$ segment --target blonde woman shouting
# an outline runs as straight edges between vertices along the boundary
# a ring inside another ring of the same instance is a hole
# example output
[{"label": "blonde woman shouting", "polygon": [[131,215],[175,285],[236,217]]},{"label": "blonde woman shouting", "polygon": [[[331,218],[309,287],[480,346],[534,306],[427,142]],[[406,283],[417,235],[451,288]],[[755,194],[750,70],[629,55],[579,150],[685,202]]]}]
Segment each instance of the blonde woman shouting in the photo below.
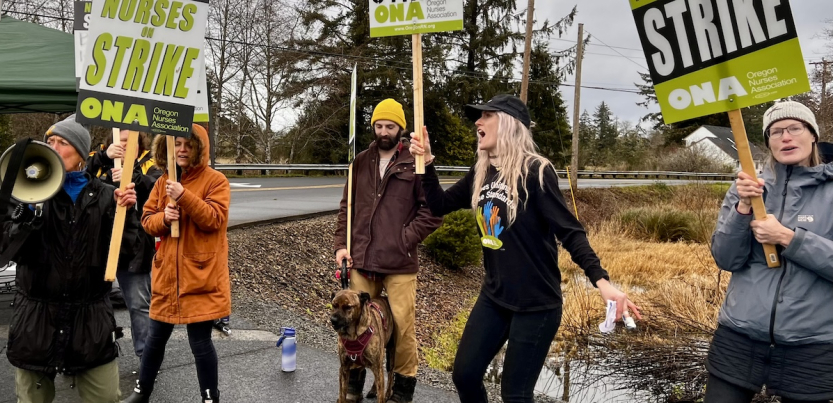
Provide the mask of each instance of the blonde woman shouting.
[{"label": "blonde woman shouting", "polygon": [[481,236],[486,276],[464,331],[455,360],[453,377],[461,402],[488,402],[483,380],[488,364],[508,340],[501,384],[503,402],[532,403],[535,384],[560,323],[562,312],[561,277],[558,267],[556,237],[593,284],[600,290],[603,299],[617,301],[617,318],[627,309],[640,318],[639,309],[626,295],[611,285],[607,274],[589,243],[584,229],[568,208],[558,187],[555,170],[549,161],[537,153],[529,128],[531,122],[527,106],[515,96],[498,95],[484,105],[467,105],[466,111],[469,118],[476,122],[478,141],[477,161],[467,175],[445,191],[441,188],[434,167],[427,130],[422,130],[424,142],[414,138],[409,149],[413,155],[425,155],[426,172],[421,183],[433,215],[441,216],[459,209],[470,208],[475,212]]}]

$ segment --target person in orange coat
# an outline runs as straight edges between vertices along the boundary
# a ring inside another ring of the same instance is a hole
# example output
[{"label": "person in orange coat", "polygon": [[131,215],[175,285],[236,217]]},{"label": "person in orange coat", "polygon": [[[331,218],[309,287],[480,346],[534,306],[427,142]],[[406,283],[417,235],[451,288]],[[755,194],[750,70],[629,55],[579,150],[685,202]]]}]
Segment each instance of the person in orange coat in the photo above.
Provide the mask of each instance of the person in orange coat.
[{"label": "person in orange coat", "polygon": [[[176,324],[186,324],[190,346],[194,355],[200,390],[204,402],[218,403],[218,360],[211,337],[214,320],[230,315],[231,301],[228,261],[227,223],[230,198],[230,184],[224,175],[209,167],[209,141],[205,129],[195,123],[190,139],[176,137],[175,153],[179,182],[171,181],[166,173],[157,181],[143,210],[142,225],[148,234],[161,238],[161,243],[153,262],[150,313],[151,323],[141,364],[139,379],[132,395],[124,403],[148,402],[156,376],[164,357],[165,346]],[[157,163],[164,171],[167,152],[165,137],[160,135],[153,147]],[[179,220],[179,238],[171,238],[171,223]]]}]

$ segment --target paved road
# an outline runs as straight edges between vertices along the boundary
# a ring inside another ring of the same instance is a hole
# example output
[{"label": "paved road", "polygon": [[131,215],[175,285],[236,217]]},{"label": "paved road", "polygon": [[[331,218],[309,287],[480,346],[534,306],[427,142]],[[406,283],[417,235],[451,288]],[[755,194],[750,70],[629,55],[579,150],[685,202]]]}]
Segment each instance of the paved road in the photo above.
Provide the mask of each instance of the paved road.
[{"label": "paved road", "polygon": [[[335,401],[338,393],[338,359],[334,354],[299,344],[297,352],[298,366],[294,373],[284,373],[280,371],[280,349],[275,347],[278,336],[267,331],[257,330],[232,312],[232,336],[228,337],[215,330],[213,337],[220,363],[219,382],[222,403],[314,403]],[[184,326],[177,326],[167,346],[164,362],[158,377],[151,402],[159,403],[191,403],[199,401],[199,390],[194,363]],[[137,378],[138,359],[133,355],[129,329],[126,329],[126,337],[118,341],[123,355],[119,358],[120,380],[120,389],[124,398],[130,394]],[[0,360],[0,403],[16,403],[14,388],[14,369],[2,353]],[[416,393],[420,401],[436,403],[459,403],[459,399],[450,392],[418,384]],[[72,378],[57,376],[55,403],[81,403],[77,391],[70,389]],[[0,345],[6,345],[12,309],[9,304],[13,297],[8,294],[0,294]],[[126,309],[117,309],[116,314],[117,325],[128,327],[130,323]],[[372,380],[372,374],[367,378],[365,391],[369,390]]]},{"label": "paved road", "polygon": [[[340,177],[291,177],[289,178],[238,178],[230,179],[232,186],[232,201],[230,209],[230,227],[253,222],[337,210],[343,193],[346,178]],[[632,179],[581,179],[578,188],[599,188],[619,186],[632,186],[652,184],[658,180]],[[686,180],[659,180],[670,185],[693,183]],[[455,182],[458,178],[442,178],[441,181],[446,187]],[[561,189],[568,189],[567,180],[560,180]]]}]

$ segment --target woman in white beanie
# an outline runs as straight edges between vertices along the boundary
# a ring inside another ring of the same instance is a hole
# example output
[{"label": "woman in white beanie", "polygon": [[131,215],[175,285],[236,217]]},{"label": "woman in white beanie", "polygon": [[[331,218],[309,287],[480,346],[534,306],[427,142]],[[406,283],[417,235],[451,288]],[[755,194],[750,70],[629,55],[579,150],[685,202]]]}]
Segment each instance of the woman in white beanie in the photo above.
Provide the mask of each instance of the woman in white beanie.
[{"label": "woman in white beanie", "polygon": [[[771,154],[770,162],[757,182],[742,171],[725,197],[712,240],[712,253],[719,268],[732,273],[706,364],[709,374],[704,403],[749,403],[765,384],[767,394],[782,396],[782,402],[827,402],[833,398],[833,315],[829,315],[833,293],[833,215],[829,214],[833,197],[833,165],[822,165],[818,149],[819,130],[813,112],[797,102],[788,101],[775,104],[764,113],[764,139]],[[762,244],[775,244],[779,252],[781,267],[773,269],[767,267]],[[753,220],[751,197],[764,196],[768,216],[766,220]]]}]

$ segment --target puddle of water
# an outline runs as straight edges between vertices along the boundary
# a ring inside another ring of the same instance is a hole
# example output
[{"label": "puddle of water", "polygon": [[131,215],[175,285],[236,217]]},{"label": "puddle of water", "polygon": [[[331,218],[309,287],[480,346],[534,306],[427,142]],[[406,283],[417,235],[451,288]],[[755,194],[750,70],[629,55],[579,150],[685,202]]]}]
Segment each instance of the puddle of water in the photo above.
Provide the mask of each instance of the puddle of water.
[{"label": "puddle of water", "polygon": [[[648,399],[639,399],[637,392],[616,390],[612,379],[603,378],[599,379],[598,372],[582,363],[578,362],[564,362],[550,358],[545,364],[539,376],[535,386],[535,392],[569,403],[623,403],[644,400]],[[504,353],[506,346],[504,346],[492,362],[486,373],[485,380],[491,382],[499,384],[501,379]]]}]

